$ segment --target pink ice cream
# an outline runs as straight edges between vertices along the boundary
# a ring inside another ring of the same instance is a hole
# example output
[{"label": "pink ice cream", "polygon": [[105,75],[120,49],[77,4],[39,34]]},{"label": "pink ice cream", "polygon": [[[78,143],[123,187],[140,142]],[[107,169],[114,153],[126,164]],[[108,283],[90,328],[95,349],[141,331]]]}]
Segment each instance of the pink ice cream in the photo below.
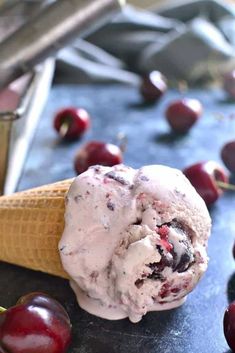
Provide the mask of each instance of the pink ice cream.
[{"label": "pink ice cream", "polygon": [[186,296],[196,285],[207,267],[208,260],[206,250],[207,242],[211,226],[211,220],[204,202],[187,179],[179,170],[159,165],[146,166],[138,170],[122,165],[110,167],[95,166],[77,177],[72,184],[68,193],[66,200],[65,229],[59,246],[63,267],[71,277],[71,285],[75,292],[79,303],[82,308],[95,315],[108,319],[116,320],[128,317],[133,322],[137,322],[149,311],[156,311],[170,309],[181,305],[185,300]]}]

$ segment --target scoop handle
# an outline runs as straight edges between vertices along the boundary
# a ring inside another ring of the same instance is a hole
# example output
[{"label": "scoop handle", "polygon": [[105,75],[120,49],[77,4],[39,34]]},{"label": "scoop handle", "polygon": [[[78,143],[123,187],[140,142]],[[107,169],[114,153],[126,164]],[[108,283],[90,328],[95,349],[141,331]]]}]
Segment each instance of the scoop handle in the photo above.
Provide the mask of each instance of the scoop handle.
[{"label": "scoop handle", "polygon": [[92,31],[97,27],[106,21],[125,4],[125,0],[58,0],[47,6],[35,17],[31,19],[10,36],[3,41],[0,45],[0,87],[4,87],[12,81],[26,72],[30,71],[38,63],[48,57],[54,55],[78,36],[82,36]]}]

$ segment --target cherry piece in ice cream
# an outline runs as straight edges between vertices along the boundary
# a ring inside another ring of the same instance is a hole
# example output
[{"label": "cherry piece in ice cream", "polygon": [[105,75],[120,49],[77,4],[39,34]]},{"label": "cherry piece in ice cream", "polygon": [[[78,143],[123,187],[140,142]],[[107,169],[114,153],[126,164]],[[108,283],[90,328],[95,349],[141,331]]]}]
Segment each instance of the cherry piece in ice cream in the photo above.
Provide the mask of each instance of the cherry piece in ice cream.
[{"label": "cherry piece in ice cream", "polygon": [[235,302],[232,302],[227,308],[224,315],[223,325],[224,329],[224,334],[226,339],[229,346],[234,353],[235,349]]},{"label": "cherry piece in ice cream", "polygon": [[123,159],[122,153],[121,149],[117,146],[112,144],[96,141],[91,141],[86,144],[80,149],[75,157],[74,165],[76,173],[80,174],[86,171],[90,166],[94,165],[113,166],[122,163]]},{"label": "cherry piece in ice cream", "polygon": [[229,96],[230,98],[235,99],[235,70],[232,71],[227,73],[226,73],[223,78],[223,87],[225,91]]},{"label": "cherry piece in ice cream", "polygon": [[228,177],[226,173],[222,167],[217,163],[213,161],[205,161],[207,162],[202,162],[194,164],[185,169],[183,172],[188,179],[195,188],[199,194],[204,200],[207,205],[211,205],[221,196],[223,192],[223,188],[220,187],[228,184]]},{"label": "cherry piece in ice cream", "polygon": [[21,298],[16,305],[0,313],[0,353],[64,353],[66,352],[71,340],[71,326],[69,317],[64,308],[55,300],[45,294],[35,292],[37,293],[31,293]]},{"label": "cherry piece in ice cream", "polygon": [[73,140],[80,137],[90,126],[90,117],[87,111],[81,108],[67,108],[60,110],[56,115],[54,121],[54,127],[61,137],[68,140]]},{"label": "cherry piece in ice cream", "polygon": [[153,103],[159,100],[164,94],[167,90],[167,81],[165,77],[158,71],[154,71],[143,77],[142,82],[140,87],[140,91],[145,101],[148,102]]},{"label": "cherry piece in ice cream", "polygon": [[185,133],[197,122],[200,117],[202,113],[202,105],[198,100],[189,98],[184,98],[184,99],[173,101],[167,108],[166,113],[166,118],[172,130],[178,133]]},{"label": "cherry piece in ice cream", "polygon": [[233,173],[235,173],[235,140],[229,142],[224,145],[221,151],[221,157],[225,165],[228,169],[230,171]]}]

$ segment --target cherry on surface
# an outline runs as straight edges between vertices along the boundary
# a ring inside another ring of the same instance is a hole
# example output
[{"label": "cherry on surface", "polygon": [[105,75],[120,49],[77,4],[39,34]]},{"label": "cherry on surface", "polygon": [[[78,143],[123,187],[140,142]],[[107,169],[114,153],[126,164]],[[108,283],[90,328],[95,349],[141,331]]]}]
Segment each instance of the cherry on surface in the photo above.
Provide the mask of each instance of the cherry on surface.
[{"label": "cherry on surface", "polygon": [[167,90],[167,81],[165,77],[158,71],[153,71],[146,75],[142,78],[142,82],[140,86],[140,92],[146,102],[153,103],[159,100],[164,94]]},{"label": "cherry on surface", "polygon": [[221,158],[223,162],[230,172],[235,173],[235,140],[229,142],[224,145],[221,151]]},{"label": "cherry on surface", "polygon": [[35,292],[22,297],[16,304],[16,305],[0,313],[0,352],[5,353],[66,353],[71,340],[71,325],[69,317],[67,313],[61,304],[46,294]]},{"label": "cherry on surface", "polygon": [[234,242],[232,250],[233,257],[235,260],[235,242]]},{"label": "cherry on surface", "polygon": [[235,70],[230,71],[232,72],[227,72],[223,77],[223,87],[225,91],[228,95],[230,98],[235,99]]},{"label": "cherry on surface", "polygon": [[231,350],[235,352],[235,302],[232,302],[227,308],[225,312],[223,322],[224,334],[228,344],[231,349]]},{"label": "cherry on surface", "polygon": [[95,165],[111,166],[122,163],[123,159],[122,152],[118,146],[111,144],[98,141],[92,141],[85,144],[77,153],[75,157],[74,164],[75,171],[79,174],[85,172],[90,166]]},{"label": "cherry on surface", "polygon": [[189,98],[183,98],[185,99],[176,100],[170,103],[167,108],[165,114],[168,122],[172,130],[178,133],[186,133],[198,120],[202,114],[202,105],[198,100]]},{"label": "cherry on surface", "polygon": [[228,177],[224,169],[217,163],[213,161],[204,161],[206,162],[201,162],[191,165],[182,171],[189,180],[199,194],[204,200],[208,206],[214,203],[222,194],[224,189],[229,186],[228,181]]},{"label": "cherry on surface", "polygon": [[55,115],[54,122],[54,127],[61,137],[67,140],[73,140],[78,138],[89,128],[91,124],[90,120],[91,120],[89,115],[87,111],[85,109],[79,108],[74,108],[70,107],[72,108],[66,108],[61,110]]}]

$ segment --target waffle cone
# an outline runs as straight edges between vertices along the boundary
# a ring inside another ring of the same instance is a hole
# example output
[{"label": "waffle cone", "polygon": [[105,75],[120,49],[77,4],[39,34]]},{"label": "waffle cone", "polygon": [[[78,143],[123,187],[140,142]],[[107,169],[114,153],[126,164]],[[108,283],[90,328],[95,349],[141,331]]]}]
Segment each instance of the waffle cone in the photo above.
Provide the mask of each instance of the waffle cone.
[{"label": "waffle cone", "polygon": [[35,270],[37,270],[62,277],[69,278],[63,268],[60,259],[58,248],[58,244],[64,228],[65,196],[73,180],[71,179],[64,181],[13,194],[13,195],[0,197],[0,260]]}]

